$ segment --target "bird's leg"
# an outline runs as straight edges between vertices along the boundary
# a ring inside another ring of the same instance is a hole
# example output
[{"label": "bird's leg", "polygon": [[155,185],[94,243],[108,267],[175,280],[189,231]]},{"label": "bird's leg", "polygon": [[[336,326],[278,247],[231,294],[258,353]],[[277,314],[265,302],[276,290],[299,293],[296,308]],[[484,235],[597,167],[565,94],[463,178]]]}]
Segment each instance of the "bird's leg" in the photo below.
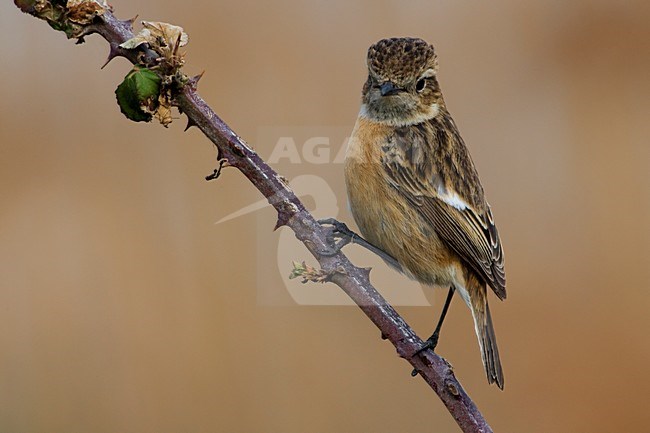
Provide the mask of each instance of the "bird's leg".
[{"label": "bird's leg", "polygon": [[[319,224],[324,225],[330,225],[333,227],[330,240],[334,245],[333,250],[322,253],[327,256],[336,254],[346,245],[352,243],[357,244],[376,254],[390,265],[401,271],[402,270],[401,266],[396,259],[384,251],[364,239],[358,234],[349,229],[346,224],[339,221],[333,218],[324,219],[318,220]],[[334,238],[339,238],[341,241],[336,242]]]},{"label": "bird's leg", "polygon": [[[441,328],[447,313],[453,297],[455,290],[452,285],[450,288],[437,325],[433,333],[415,353],[414,355],[416,355],[427,349],[431,349],[433,351],[437,345]],[[417,371],[413,370],[411,374],[416,377]]]},{"label": "bird's leg", "polygon": [[455,290],[452,285],[450,288],[444,305],[437,325],[433,333],[426,341],[422,350],[428,348],[434,350],[437,345],[441,328],[447,313],[453,297]]}]

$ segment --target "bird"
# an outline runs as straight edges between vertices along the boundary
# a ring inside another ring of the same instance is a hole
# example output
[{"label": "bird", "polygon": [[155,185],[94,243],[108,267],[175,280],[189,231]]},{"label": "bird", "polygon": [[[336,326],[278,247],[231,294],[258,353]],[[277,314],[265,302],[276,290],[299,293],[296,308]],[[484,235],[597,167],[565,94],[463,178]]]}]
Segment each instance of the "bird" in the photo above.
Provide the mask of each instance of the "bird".
[{"label": "bird", "polygon": [[370,46],[367,53],[368,76],[362,89],[361,108],[346,150],[344,169],[349,208],[363,238],[395,260],[386,260],[409,277],[425,285],[449,288],[447,299],[434,334],[424,343],[422,349],[435,349],[442,324],[453,295],[457,292],[471,311],[488,381],[503,389],[504,377],[488,302],[488,286],[501,301],[507,297],[503,250],[493,215],[469,152],[447,107],[438,82],[438,59],[434,47],[420,38],[403,37],[383,39]]}]

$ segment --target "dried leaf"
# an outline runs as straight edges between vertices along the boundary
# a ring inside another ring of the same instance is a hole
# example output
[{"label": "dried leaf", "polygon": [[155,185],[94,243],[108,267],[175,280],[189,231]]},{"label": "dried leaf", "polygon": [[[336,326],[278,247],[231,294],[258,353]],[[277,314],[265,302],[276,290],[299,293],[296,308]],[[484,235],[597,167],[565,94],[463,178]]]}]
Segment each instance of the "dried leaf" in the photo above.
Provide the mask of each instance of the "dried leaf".
[{"label": "dried leaf", "polygon": [[182,27],[162,22],[154,22],[142,21],[143,26],[151,32],[152,36],[158,40],[162,38],[167,46],[173,46],[178,43],[179,48],[188,44],[188,36],[184,31]]},{"label": "dried leaf", "polygon": [[168,125],[172,123],[171,98],[168,94],[160,93],[158,100],[158,106],[154,114],[155,116],[164,127],[168,127]]},{"label": "dried leaf", "polygon": [[35,7],[36,1],[36,0],[14,0],[15,5],[19,7],[23,13],[24,12],[28,13]]},{"label": "dried leaf", "polygon": [[145,43],[146,43],[155,51],[163,57],[173,66],[180,66],[183,62],[183,54],[178,52],[178,48],[187,45],[188,41],[188,36],[181,27],[161,22],[154,22],[142,21],[144,28],[134,37],[121,44],[120,47],[127,49],[133,49]]},{"label": "dried leaf", "polygon": [[151,36],[151,32],[147,29],[143,29],[137,35],[121,44],[120,43],[120,47],[127,49],[133,49],[144,43],[149,43]]},{"label": "dried leaf", "polygon": [[51,24],[59,21],[62,19],[64,12],[60,6],[56,6],[52,5],[49,1],[43,0],[36,0],[33,6],[39,18],[46,20]]},{"label": "dried leaf", "polygon": [[108,6],[105,1],[93,0],[68,0],[67,3],[68,15],[68,19],[73,22],[82,25],[89,25],[95,17],[103,14],[108,8]]}]

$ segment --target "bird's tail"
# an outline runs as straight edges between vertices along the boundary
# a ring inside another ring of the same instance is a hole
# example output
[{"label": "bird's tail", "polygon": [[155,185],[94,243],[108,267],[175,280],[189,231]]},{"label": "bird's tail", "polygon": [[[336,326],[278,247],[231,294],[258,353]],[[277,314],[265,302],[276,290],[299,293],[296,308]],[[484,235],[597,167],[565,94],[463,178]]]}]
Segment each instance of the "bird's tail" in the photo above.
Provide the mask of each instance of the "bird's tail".
[{"label": "bird's tail", "polygon": [[468,287],[470,309],[471,309],[479,344],[481,349],[481,354],[487,377],[489,384],[496,383],[499,388],[503,390],[504,384],[504,378],[497,345],[496,337],[489,308],[487,301],[486,285],[476,282],[474,282],[479,284],[469,284],[474,287]]},{"label": "bird's tail", "polygon": [[494,330],[490,312],[487,302],[485,305],[485,316],[483,322],[478,322],[475,317],[475,326],[481,349],[483,363],[486,371],[487,377],[489,383],[496,383],[499,388],[503,390],[504,384],[504,378],[497,345],[496,336]]}]

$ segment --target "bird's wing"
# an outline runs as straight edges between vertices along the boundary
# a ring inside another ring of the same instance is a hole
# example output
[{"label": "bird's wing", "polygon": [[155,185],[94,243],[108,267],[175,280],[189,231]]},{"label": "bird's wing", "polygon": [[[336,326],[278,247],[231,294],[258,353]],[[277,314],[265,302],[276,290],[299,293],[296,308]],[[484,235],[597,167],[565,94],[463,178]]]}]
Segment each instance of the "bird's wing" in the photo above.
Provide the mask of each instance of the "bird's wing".
[{"label": "bird's wing", "polygon": [[[383,149],[382,162],[391,185],[417,207],[424,220],[431,225],[438,235],[479,275],[490,285],[498,297],[502,299],[506,297],[504,264],[502,247],[489,204],[485,202],[477,174],[462,140],[454,128],[452,136],[446,138],[459,140],[465,155],[460,158],[465,163],[452,163],[454,156],[436,158],[435,155],[427,155],[428,150],[422,146],[430,147],[431,134],[397,134],[392,146],[388,146]],[[459,179],[456,183],[462,191],[456,191],[444,177],[454,176],[452,170]],[[432,157],[444,166],[444,161],[453,166],[450,172],[432,162]],[[437,139],[443,139],[439,133]]]}]

